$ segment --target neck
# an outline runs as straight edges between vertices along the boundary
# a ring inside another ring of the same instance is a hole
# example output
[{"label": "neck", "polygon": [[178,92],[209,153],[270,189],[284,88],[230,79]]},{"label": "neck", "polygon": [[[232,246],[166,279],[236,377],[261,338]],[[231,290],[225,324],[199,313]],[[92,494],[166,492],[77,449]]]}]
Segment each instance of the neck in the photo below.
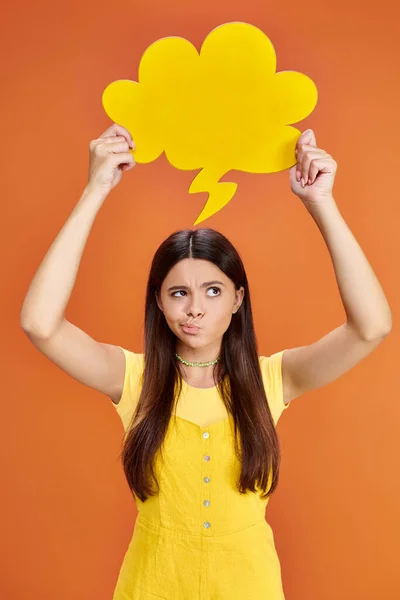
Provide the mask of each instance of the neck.
[{"label": "neck", "polygon": [[[191,348],[185,345],[181,344],[176,344],[176,352],[180,358],[187,362],[192,363],[208,363],[216,360],[220,356],[221,346],[220,344],[211,344],[208,346],[200,348]],[[214,365],[210,365],[212,366],[200,367],[198,368],[204,369],[213,369]],[[189,368],[196,368],[198,367],[188,367]]]}]

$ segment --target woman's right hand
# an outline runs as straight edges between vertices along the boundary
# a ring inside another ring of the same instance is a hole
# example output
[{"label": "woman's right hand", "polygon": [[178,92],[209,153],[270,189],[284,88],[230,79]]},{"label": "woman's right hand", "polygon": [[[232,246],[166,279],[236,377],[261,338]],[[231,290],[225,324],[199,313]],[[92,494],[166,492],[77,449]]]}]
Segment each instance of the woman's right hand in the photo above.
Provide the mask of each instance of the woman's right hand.
[{"label": "woman's right hand", "polygon": [[90,157],[88,187],[93,190],[108,194],[120,181],[122,177],[122,171],[129,170],[135,166],[135,162],[130,149],[135,150],[135,145],[130,134],[125,128],[118,124],[114,123],[111,127],[106,130],[99,138],[91,141],[89,146],[90,150]]}]

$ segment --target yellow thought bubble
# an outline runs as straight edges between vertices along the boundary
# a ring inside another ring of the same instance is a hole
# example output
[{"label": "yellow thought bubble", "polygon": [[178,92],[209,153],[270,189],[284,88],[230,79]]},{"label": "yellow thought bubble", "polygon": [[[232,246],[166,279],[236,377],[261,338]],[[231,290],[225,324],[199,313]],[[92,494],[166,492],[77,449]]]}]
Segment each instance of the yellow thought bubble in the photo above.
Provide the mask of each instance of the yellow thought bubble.
[{"label": "yellow thought bubble", "polygon": [[205,39],[200,52],[186,39],[179,37],[162,38],[149,46],[142,55],[138,71],[138,82],[130,80],[118,80],[109,84],[103,92],[102,102],[107,115],[130,132],[135,142],[134,158],[136,163],[148,163],[158,158],[164,150],[167,159],[175,167],[182,170],[200,170],[190,185],[189,193],[209,192],[208,199],[194,226],[221,210],[232,198],[237,188],[237,183],[219,181],[225,173],[233,169],[252,173],[271,173],[288,169],[296,163],[295,146],[301,132],[289,124],[298,123],[312,112],[317,102],[317,89],[313,81],[304,74],[293,71],[276,72],[276,55],[273,45],[263,31],[250,24],[236,22],[224,24],[211,31]]}]

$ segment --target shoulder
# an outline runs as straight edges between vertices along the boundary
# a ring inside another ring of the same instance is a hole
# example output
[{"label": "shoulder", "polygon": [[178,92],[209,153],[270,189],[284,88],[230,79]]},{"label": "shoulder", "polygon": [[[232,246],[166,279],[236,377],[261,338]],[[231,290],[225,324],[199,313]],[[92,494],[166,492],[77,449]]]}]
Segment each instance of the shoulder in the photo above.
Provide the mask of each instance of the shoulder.
[{"label": "shoulder", "polygon": [[121,396],[118,403],[113,404],[123,423],[126,430],[136,408],[140,395],[141,387],[141,376],[143,372],[144,364],[144,354],[134,352],[118,345],[125,357],[125,369]]},{"label": "shoulder", "polygon": [[285,410],[289,407],[289,403],[285,404],[284,397],[284,385],[282,367],[283,355],[286,350],[285,349],[267,356],[259,356],[260,368],[270,410],[276,424],[284,409]]}]

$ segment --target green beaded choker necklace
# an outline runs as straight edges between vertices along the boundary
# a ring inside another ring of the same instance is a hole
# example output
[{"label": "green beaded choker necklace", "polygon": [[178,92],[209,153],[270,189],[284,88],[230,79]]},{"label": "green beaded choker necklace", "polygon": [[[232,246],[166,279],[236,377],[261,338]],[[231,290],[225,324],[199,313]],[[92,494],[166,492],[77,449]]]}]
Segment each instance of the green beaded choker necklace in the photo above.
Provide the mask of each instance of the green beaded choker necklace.
[{"label": "green beaded choker necklace", "polygon": [[219,361],[221,357],[220,356],[216,359],[214,361],[204,362],[190,362],[186,361],[183,359],[177,354],[175,354],[176,357],[179,361],[188,366],[197,367],[205,367],[210,366],[215,364]]}]

